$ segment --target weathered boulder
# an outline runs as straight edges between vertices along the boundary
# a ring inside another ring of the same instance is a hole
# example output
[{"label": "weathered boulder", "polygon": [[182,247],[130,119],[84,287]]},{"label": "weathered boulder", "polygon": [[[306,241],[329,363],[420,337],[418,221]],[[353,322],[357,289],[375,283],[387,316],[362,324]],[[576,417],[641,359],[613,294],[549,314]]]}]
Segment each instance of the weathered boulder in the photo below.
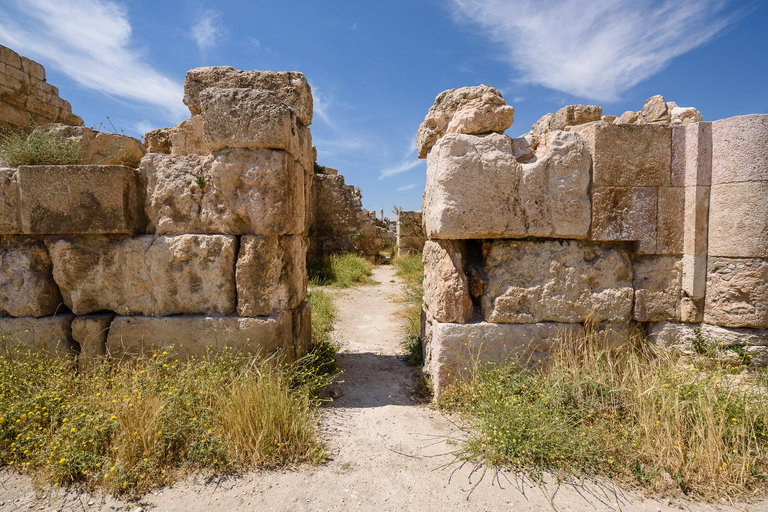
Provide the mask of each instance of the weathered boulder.
[{"label": "weathered boulder", "polygon": [[639,118],[639,113],[634,111],[626,111],[613,122],[618,125],[628,124],[633,124],[637,122]]},{"label": "weathered boulder", "polygon": [[36,318],[32,317],[8,318],[0,316],[0,344],[11,347],[18,345],[32,349],[44,351],[50,355],[62,357],[74,356],[78,349],[71,336],[71,326],[74,316],[69,313],[60,313],[55,315]]},{"label": "weathered boulder", "polygon": [[535,155],[535,151],[533,141],[533,135],[527,134],[512,140],[513,155],[518,162],[525,163],[531,160]]},{"label": "weathered boulder", "polygon": [[639,114],[639,122],[644,124],[657,123],[669,124],[669,115],[667,103],[666,103],[662,95],[656,95],[647,99]]},{"label": "weathered boulder", "polygon": [[235,69],[227,66],[201,67],[188,71],[185,78],[184,91],[184,102],[189,108],[193,115],[201,113],[204,108],[201,103],[200,93],[207,88],[234,89],[242,88],[251,89],[260,89],[272,92],[295,112],[298,119],[305,127],[311,125],[313,112],[313,99],[310,87],[303,73],[297,72],[280,72],[252,70],[248,71]]},{"label": "weathered boulder", "polygon": [[645,254],[654,254],[656,250],[656,234],[658,199],[656,187],[594,187],[592,194],[592,239],[598,241],[639,241],[639,252]]},{"label": "weathered boulder", "polygon": [[80,368],[86,368],[92,366],[97,363],[106,358],[106,342],[110,326],[116,315],[113,313],[98,313],[100,314],[77,316],[72,320],[72,337],[80,346],[78,361]]},{"label": "weathered boulder", "polygon": [[650,256],[635,259],[632,263],[633,277],[632,281],[635,295],[634,302],[633,319],[640,322],[679,321],[681,316],[680,308],[681,294],[682,262],[679,257],[671,256]]},{"label": "weathered boulder", "polygon": [[714,256],[755,258],[768,258],[768,180],[761,182],[743,182],[714,185],[710,189],[709,220],[709,255]]},{"label": "weathered boulder", "polygon": [[161,236],[145,235],[131,238],[92,237],[51,239],[48,243],[53,265],[53,273],[65,303],[75,314],[82,315],[106,310],[121,314],[157,316],[183,314],[227,315],[235,312],[235,258],[238,240],[232,235],[195,235]]},{"label": "weathered boulder", "polygon": [[428,157],[427,178],[423,210],[426,233],[429,237],[455,239],[522,237],[526,234],[524,215],[520,200],[519,189],[521,166],[515,159],[510,138],[499,134],[482,135],[448,134],[437,142]]},{"label": "weathered boulder", "polygon": [[301,236],[268,236],[246,235],[241,238],[240,248],[236,265],[237,311],[240,316],[248,317],[257,316],[267,316],[282,310],[293,309],[303,301],[307,293],[306,242]]},{"label": "weathered boulder", "polygon": [[615,123],[617,121],[618,117],[614,115],[602,115],[600,119],[604,122],[609,123]]},{"label": "weathered boulder", "polygon": [[698,123],[703,120],[703,117],[699,110],[693,107],[681,107],[675,106],[669,110],[669,114],[670,124],[674,125]]},{"label": "weathered boulder", "polygon": [[473,307],[469,292],[468,283],[464,270],[462,254],[459,248],[459,242],[444,240],[429,240],[424,244],[423,259],[425,272],[423,281],[424,295],[424,300],[432,317],[440,322],[465,323],[471,318]]},{"label": "weathered boulder", "polygon": [[181,123],[170,128],[164,128],[151,131],[145,135],[146,146],[149,153],[161,153],[178,155],[182,156],[191,155],[198,155],[205,156],[212,153],[207,145],[204,137],[202,116],[198,115],[194,115]]},{"label": "weathered boulder", "polygon": [[741,182],[756,181],[763,182],[768,181],[768,120],[768,114],[751,114],[753,115],[737,116],[712,122],[712,185]]},{"label": "weathered boulder", "polygon": [[594,121],[601,121],[602,107],[597,105],[567,105],[556,112],[549,127],[548,131],[563,130],[568,126],[574,126],[583,124]]},{"label": "weathered boulder", "polygon": [[442,136],[448,133],[475,134],[502,133],[514,123],[514,108],[506,104],[500,92],[495,88],[485,85],[446,90],[438,95],[433,106],[429,110],[417,133],[417,149],[419,158],[426,158],[429,151]]},{"label": "weathered boulder", "polygon": [[0,234],[17,234],[21,233],[21,227],[18,212],[18,188],[15,168],[6,168],[0,167]]},{"label": "weathered boulder", "polygon": [[81,126],[71,126],[63,124],[54,124],[47,130],[62,139],[77,141],[82,146],[81,163],[87,165],[123,165],[131,167],[138,167],[140,161],[146,152],[144,144],[138,139],[122,134],[102,132]]},{"label": "weathered boulder", "polygon": [[583,322],[590,317],[594,322],[609,321],[628,321],[633,303],[632,274],[630,261],[626,251],[618,247],[602,246],[576,241],[544,241],[536,243],[521,241],[497,241],[483,242],[484,272],[486,279],[486,292],[482,299],[483,314],[486,321],[500,323]]},{"label": "weathered boulder", "polygon": [[727,258],[709,256],[704,320],[708,323],[728,327],[745,327],[761,329],[768,328],[768,259],[750,258]]},{"label": "weathered boulder", "polygon": [[62,304],[61,296],[52,275],[52,262],[43,241],[25,237],[0,237],[0,315],[39,317],[55,314]]}]

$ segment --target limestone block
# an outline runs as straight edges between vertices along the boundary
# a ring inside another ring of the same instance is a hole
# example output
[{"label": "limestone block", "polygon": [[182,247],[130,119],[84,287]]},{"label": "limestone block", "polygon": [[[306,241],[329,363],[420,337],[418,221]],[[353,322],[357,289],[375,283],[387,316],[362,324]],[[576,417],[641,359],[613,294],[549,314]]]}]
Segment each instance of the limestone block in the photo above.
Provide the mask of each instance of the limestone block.
[{"label": "limestone block", "polygon": [[200,114],[203,108],[200,96],[202,91],[208,88],[235,89],[239,88],[267,90],[273,93],[294,111],[299,121],[305,126],[311,125],[313,113],[313,99],[310,87],[303,73],[297,72],[280,72],[252,70],[248,71],[238,70],[231,67],[219,66],[217,67],[202,67],[190,70],[186,73],[184,88],[184,102],[189,108],[192,114]]},{"label": "limestone block", "polygon": [[639,121],[642,123],[669,123],[669,113],[667,104],[662,95],[656,95],[647,99],[639,114]]},{"label": "limestone block", "polygon": [[594,186],[641,187],[669,186],[671,174],[671,128],[663,125],[635,125],[599,123],[591,123],[574,128],[586,141],[592,157]]},{"label": "limestone block", "polygon": [[733,117],[712,122],[712,185],[752,181],[768,182],[768,114],[753,114]]},{"label": "limestone block", "polygon": [[682,291],[689,297],[696,299],[704,298],[706,289],[707,269],[707,254],[684,254],[682,259],[683,263]]},{"label": "limestone block", "polygon": [[683,263],[679,257],[673,256],[649,256],[636,259],[632,261],[633,279],[633,285],[635,296],[634,302],[633,319],[640,322],[678,321],[681,317],[680,307]]},{"label": "limestone block", "polygon": [[236,267],[237,307],[238,314],[245,317],[260,316],[267,316],[284,309],[293,309],[303,301],[307,293],[306,240],[300,236],[268,236],[246,235],[242,237]]},{"label": "limestone block", "polygon": [[513,155],[518,162],[525,163],[531,160],[535,156],[535,152],[533,144],[533,136],[529,134],[512,140]]},{"label": "limestone block", "polygon": [[144,136],[145,145],[148,153],[155,153],[170,154],[171,152],[170,132],[172,128],[160,128],[147,132]]},{"label": "limestone block", "polygon": [[741,259],[709,256],[708,261],[708,269],[704,321],[708,323],[728,327],[768,328],[768,259],[749,258]]},{"label": "limestone block", "polygon": [[584,328],[579,324],[555,323],[512,324],[500,324],[484,322],[468,324],[459,324],[435,322],[431,323],[430,356],[427,370],[432,376],[436,397],[452,383],[470,377],[476,366],[489,362],[513,361],[521,367],[534,364],[546,357],[557,339],[562,336],[584,337]]},{"label": "limestone block", "polygon": [[693,124],[703,121],[703,116],[698,109],[691,107],[681,107],[675,106],[669,110],[670,125],[676,125]]},{"label": "limestone block", "polygon": [[585,144],[579,136],[570,132],[555,131],[544,135],[538,147],[535,160],[523,165],[520,186],[520,196],[528,234],[534,236],[570,238],[586,238],[589,231],[591,218],[591,205],[589,194],[591,160]]},{"label": "limestone block", "polygon": [[417,135],[418,158],[426,158],[429,151],[441,137],[447,133],[473,134],[502,133],[513,124],[514,116],[514,108],[506,104],[500,92],[495,88],[485,85],[446,90],[438,95],[433,104],[419,128]]},{"label": "limestone block", "polygon": [[633,124],[637,122],[639,118],[639,113],[634,111],[626,111],[614,121],[614,124],[620,125],[625,124]]},{"label": "limestone block", "polygon": [[81,163],[88,165],[125,165],[131,167],[137,167],[146,150],[145,146],[140,140],[126,135],[96,131],[82,126],[71,126],[64,124],[58,123],[51,126],[48,131],[60,138],[78,142],[82,149]]},{"label": "limestone block", "polygon": [[550,131],[559,130],[563,130],[567,126],[573,126],[583,124],[594,121],[600,121],[602,114],[602,107],[597,105],[567,105],[556,112],[550,126]]},{"label": "limestone block", "polygon": [[311,323],[312,305],[307,301],[303,301],[292,313],[292,336],[295,354],[296,359],[303,357],[308,354],[312,347],[312,328]]},{"label": "limestone block", "polygon": [[228,148],[273,149],[286,151],[295,157],[299,157],[299,139],[295,113],[289,106],[282,102],[276,94],[265,90],[241,89],[227,89],[209,88],[202,91],[199,96],[202,109],[201,113],[205,143],[212,152]]},{"label": "limestone block", "polygon": [[708,248],[710,256],[768,258],[768,181],[761,182],[742,182],[713,185],[710,192],[709,219],[709,235]]},{"label": "limestone block", "polygon": [[306,174],[312,174],[314,171],[314,165],[315,159],[310,129],[300,125],[297,127],[298,139],[298,154],[296,155],[296,159]]},{"label": "limestone block", "polygon": [[62,305],[61,295],[53,279],[51,259],[43,241],[25,237],[0,237],[0,316],[7,315],[18,317],[39,317],[53,315]]},{"label": "limestone block", "polygon": [[717,353],[711,355],[719,360],[732,361],[738,365],[743,361],[739,352],[730,350],[730,347],[742,347],[748,356],[750,366],[763,367],[768,366],[768,330],[746,329],[735,329],[706,324],[688,324],[668,322],[651,324],[649,329],[648,340],[666,348],[673,348],[687,354],[696,354],[696,348],[693,343],[697,336],[694,329],[699,329],[698,338],[704,343],[712,344],[720,349]]},{"label": "limestone block", "polygon": [[305,202],[305,184],[304,173],[291,156],[283,151],[234,149],[221,151],[209,156],[150,154],[142,160],[141,170],[145,174],[147,189],[145,207],[149,221],[149,230],[161,234],[206,233],[250,234],[301,234],[304,230]]},{"label": "limestone block", "polygon": [[617,116],[613,115],[602,115],[600,119],[604,122],[609,123],[615,123],[618,118]]},{"label": "limestone block", "polygon": [[21,233],[21,227],[18,214],[18,188],[15,168],[6,168],[0,167],[0,234],[16,234]]},{"label": "limestone block", "polygon": [[468,321],[472,313],[472,301],[469,294],[467,278],[464,272],[462,255],[459,249],[459,243],[446,240],[428,240],[425,244],[423,252],[424,272],[423,286],[424,290],[424,301],[432,317],[438,321],[443,322],[464,323]]},{"label": "limestone block", "polygon": [[422,253],[426,238],[424,234],[421,211],[401,211],[397,213],[396,229],[397,243],[397,254],[401,256],[406,256],[410,254],[417,254]]},{"label": "limestone block", "polygon": [[76,346],[71,335],[71,324],[75,315],[67,313],[36,318],[32,317],[26,317],[12,318],[0,317],[0,346],[15,346],[19,345],[36,350],[42,350],[52,355],[59,356],[72,356],[76,354]]},{"label": "limestone block", "polygon": [[685,187],[659,187],[658,192],[657,239],[656,254],[682,254],[684,250],[685,212],[685,202],[686,192]]},{"label": "limestone block", "polygon": [[455,239],[522,237],[526,235],[523,212],[520,202],[519,189],[521,167],[514,157],[511,140],[504,135],[492,134],[482,136],[458,134],[448,134],[440,139],[429,154],[427,169],[427,180],[423,211],[426,232],[429,237]]},{"label": "limestone block", "polygon": [[555,118],[555,114],[551,113],[547,113],[536,121],[532,126],[531,133],[535,140],[536,139],[547,132],[551,131]]},{"label": "limestone block", "polygon": [[633,296],[631,265],[626,251],[621,248],[574,241],[549,241],[537,242],[496,240],[483,242],[484,269],[486,288],[482,301],[483,314],[486,321],[499,323],[582,322],[589,318],[596,322],[629,320],[632,308]]},{"label": "limestone block", "polygon": [[704,309],[704,298],[694,298],[683,296],[680,303],[680,321],[688,323],[699,323],[703,321]]},{"label": "limestone block", "polygon": [[72,337],[80,346],[80,352],[78,358],[78,362],[81,368],[86,368],[95,365],[106,357],[106,342],[110,326],[115,317],[114,313],[102,313],[92,315],[76,316],[72,322]]},{"label": "limestone block", "polygon": [[190,235],[168,236],[143,235],[131,238],[92,237],[51,239],[48,243],[53,263],[53,273],[65,303],[75,314],[82,315],[106,310],[122,314],[157,316],[180,314],[226,315],[235,312],[235,257],[237,249],[237,238],[227,235]]},{"label": "limestone block", "polygon": [[20,166],[17,172],[20,220],[23,232],[27,234],[133,234],[144,224],[143,210],[140,205],[143,199],[139,187],[140,172],[129,167],[113,165],[105,166],[97,165],[53,166]]},{"label": "limestone block", "polygon": [[593,189],[592,202],[592,239],[600,241],[639,241],[639,252],[647,254],[655,254],[657,237],[656,230],[658,208],[657,193],[657,187],[597,187]]},{"label": "limestone block", "polygon": [[671,181],[673,186],[707,186],[711,184],[712,159],[712,123],[702,122],[703,123],[688,124],[672,127],[672,140]]},{"label": "limestone block", "polygon": [[173,355],[180,357],[203,357],[210,351],[220,351],[227,347],[234,350],[249,353],[268,355],[277,352],[284,354],[289,358],[293,357],[292,325],[291,312],[283,312],[272,316],[247,318],[228,316],[173,316],[169,317],[119,316],[114,320],[108,334],[106,347],[108,356],[113,359],[144,354],[151,354],[161,349],[171,348]]},{"label": "limestone block", "polygon": [[709,215],[710,205],[710,187],[706,186],[689,186],[685,188],[685,201],[683,248],[684,253],[697,255],[702,254],[707,254],[708,248]]}]

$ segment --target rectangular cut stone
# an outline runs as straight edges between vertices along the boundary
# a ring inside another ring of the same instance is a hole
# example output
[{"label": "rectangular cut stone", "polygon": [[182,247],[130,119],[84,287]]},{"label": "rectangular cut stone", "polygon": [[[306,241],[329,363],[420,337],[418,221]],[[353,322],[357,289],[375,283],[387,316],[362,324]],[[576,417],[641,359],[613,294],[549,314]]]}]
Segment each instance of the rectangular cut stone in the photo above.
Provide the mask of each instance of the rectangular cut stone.
[{"label": "rectangular cut stone", "polygon": [[75,315],[67,313],[36,318],[32,317],[24,317],[14,318],[0,317],[0,344],[7,346],[20,345],[31,349],[44,351],[50,355],[57,356],[74,356],[77,352],[75,344],[71,336],[71,324]]},{"label": "rectangular cut stone", "polygon": [[424,274],[423,284],[424,294],[424,302],[432,317],[441,322],[466,323],[472,315],[473,306],[469,291],[468,280],[465,272],[461,250],[460,242],[436,239],[426,241],[423,252]]},{"label": "rectangular cut stone", "polygon": [[484,135],[447,134],[434,145],[427,158],[427,180],[423,210],[422,209],[427,237],[447,239],[501,238],[523,237],[527,234],[519,193],[521,167],[514,157],[510,138],[496,133]]},{"label": "rectangular cut stone", "polygon": [[676,321],[680,320],[681,285],[683,264],[680,258],[675,256],[648,256],[632,260],[633,278],[633,284],[635,296],[633,314],[633,319],[640,322]]},{"label": "rectangular cut stone", "polygon": [[103,313],[94,315],[76,316],[72,322],[72,338],[80,345],[80,352],[78,358],[78,363],[81,368],[86,368],[95,365],[106,357],[106,342],[109,329],[116,315],[112,313]]},{"label": "rectangular cut stone", "polygon": [[237,311],[240,316],[250,317],[255,316],[267,316],[281,310],[293,309],[301,304],[307,294],[306,240],[299,236],[268,236],[246,235],[241,238],[240,248],[236,266]]},{"label": "rectangular cut stone", "polygon": [[626,252],[623,248],[575,241],[524,242],[520,241],[485,241],[483,245],[485,285],[485,293],[482,298],[483,315],[487,322],[508,323],[562,322],[568,323],[583,322],[590,317],[594,322],[608,321],[628,321],[632,310],[633,296],[631,263]]},{"label": "rectangular cut stone", "polygon": [[303,170],[287,152],[264,150],[228,149],[209,156],[157,154],[149,154],[142,160],[141,169],[146,174],[147,188],[145,207],[149,221],[149,229],[159,234],[210,233],[277,235],[284,234],[300,234],[304,231],[305,201],[305,182]]},{"label": "rectangular cut stone", "polygon": [[668,126],[647,124],[634,125],[599,123],[593,123],[576,130],[586,142],[592,156],[593,176],[593,184],[597,187],[607,186],[618,187],[646,187],[669,186],[671,178],[671,131]]},{"label": "rectangular cut stone", "polygon": [[277,352],[292,360],[294,352],[290,311],[271,316],[246,318],[230,316],[175,316],[167,317],[119,316],[115,318],[109,331],[106,344],[108,357],[118,359],[125,356],[150,355],[161,349],[171,349],[175,357],[203,357],[210,351],[216,352],[228,347],[234,350],[266,356]]},{"label": "rectangular cut stone", "polygon": [[707,186],[711,184],[712,161],[712,123],[706,122],[672,126],[672,173],[671,182],[672,186]]},{"label": "rectangular cut stone", "polygon": [[678,255],[684,253],[685,209],[685,187],[659,187],[658,192],[657,238],[656,254],[671,254]]},{"label": "rectangular cut stone", "polygon": [[763,182],[768,181],[768,114],[754,114],[740,116],[714,121],[712,125],[712,185],[718,185],[730,183],[757,181]]},{"label": "rectangular cut stone", "polygon": [[17,234],[21,233],[21,227],[19,218],[18,203],[18,191],[16,173],[16,168],[4,168],[0,167],[0,235],[5,234]]},{"label": "rectangular cut stone", "polygon": [[138,170],[123,166],[79,165],[75,166],[21,166],[17,173],[19,196],[20,221],[23,232],[27,234],[133,234],[143,223],[143,212],[138,188],[139,176]]},{"label": "rectangular cut stone", "polygon": [[658,204],[656,187],[598,187],[593,189],[592,202],[592,239],[598,241],[639,241],[638,253],[655,254],[657,244],[657,226]]},{"label": "rectangular cut stone", "polygon": [[192,235],[164,236],[145,235],[131,238],[94,237],[53,239],[48,242],[53,264],[53,273],[65,303],[75,314],[82,315],[102,311],[112,311],[119,314],[158,316],[184,314],[228,315],[235,311],[235,257],[237,249],[237,238],[226,235]]},{"label": "rectangular cut stone", "polygon": [[513,361],[522,366],[535,364],[545,358],[558,338],[562,336],[569,336],[576,338],[584,336],[584,327],[579,324],[556,323],[500,324],[484,322],[468,324],[460,324],[433,322],[430,329],[429,360],[425,362],[425,367],[432,377],[436,398],[453,383],[471,377],[473,371],[486,362],[496,362]]},{"label": "rectangular cut stone", "polygon": [[760,182],[743,182],[712,185],[710,193],[708,251],[711,256],[755,258],[768,258],[768,181]]},{"label": "rectangular cut stone", "polygon": [[0,316],[7,315],[18,317],[41,317],[55,314],[62,307],[62,299],[57,286],[53,279],[51,258],[45,245],[41,240],[19,236],[0,237]]},{"label": "rectangular cut stone", "polygon": [[709,215],[710,201],[710,186],[687,186],[685,189],[685,206],[684,225],[683,250],[685,254],[698,255],[706,255],[708,248]]},{"label": "rectangular cut stone", "polygon": [[728,327],[745,327],[763,329],[768,328],[768,259],[749,258],[741,259],[709,256],[708,261],[708,272],[706,290],[704,321],[708,323]]},{"label": "rectangular cut stone", "polygon": [[695,255],[691,254],[683,254],[683,266],[682,291],[689,297],[695,299],[701,299],[705,296],[707,273],[707,254],[701,254]]},{"label": "rectangular cut stone", "polygon": [[410,254],[417,254],[422,253],[426,238],[424,234],[421,211],[399,211],[397,214],[396,233],[397,239],[397,254],[401,256],[406,256]]},{"label": "rectangular cut stone", "polygon": [[[697,337],[706,344],[712,343],[721,349],[713,356],[719,360],[731,361],[740,365],[743,361],[742,354],[746,353],[751,367],[763,367],[768,366],[768,330],[746,329],[735,329],[702,323],[692,324],[665,322],[649,324],[648,340],[662,347],[673,349],[692,355],[697,353],[694,342]],[[730,347],[742,347],[739,351],[730,350]],[[699,329],[698,336],[694,329]]]}]

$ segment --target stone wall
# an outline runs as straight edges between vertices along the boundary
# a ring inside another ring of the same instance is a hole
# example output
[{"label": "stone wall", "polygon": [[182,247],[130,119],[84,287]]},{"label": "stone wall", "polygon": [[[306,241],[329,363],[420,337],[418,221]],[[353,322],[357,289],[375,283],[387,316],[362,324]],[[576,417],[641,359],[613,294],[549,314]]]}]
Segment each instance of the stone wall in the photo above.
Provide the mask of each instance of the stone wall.
[{"label": "stone wall", "polygon": [[[470,361],[516,358],[527,364],[545,357],[552,339],[563,332],[582,334],[589,323],[621,343],[636,325],[654,342],[690,352],[695,328],[736,358],[746,352],[752,365],[768,365],[768,177],[768,115],[751,115],[703,123],[696,109],[683,109],[654,96],[632,120],[603,116],[599,106],[573,105],[541,118],[529,133],[515,140],[501,134],[513,121],[495,89],[484,86],[442,92],[419,131],[419,154],[427,156],[428,170],[423,212],[426,235],[423,333],[426,364],[438,391],[456,378]],[[437,137],[427,137],[439,123],[448,127]]]},{"label": "stone wall", "polygon": [[[306,301],[306,253],[313,157],[310,130],[313,97],[303,74],[236,70],[232,68],[197,68],[186,74],[184,99],[193,116],[175,127],[147,133],[148,150],[137,169],[119,165],[31,166],[0,170],[0,338],[6,343],[19,343],[59,354],[79,354],[80,364],[87,364],[102,356],[119,357],[156,350],[160,346],[175,345],[181,355],[197,355],[226,346],[262,354],[278,352],[290,360],[309,350],[311,306]],[[81,132],[61,136],[81,137]]]},{"label": "stone wall", "polygon": [[5,46],[0,45],[0,123],[17,127],[26,128],[33,124],[47,127],[54,123],[76,126],[83,126],[82,118],[73,114],[69,102],[60,98],[58,89],[46,82],[45,70],[42,65],[18,54]]},{"label": "stone wall", "polygon": [[396,224],[397,244],[397,253],[402,256],[422,253],[426,239],[422,224],[422,215],[421,211],[405,211],[399,210],[397,216]]}]

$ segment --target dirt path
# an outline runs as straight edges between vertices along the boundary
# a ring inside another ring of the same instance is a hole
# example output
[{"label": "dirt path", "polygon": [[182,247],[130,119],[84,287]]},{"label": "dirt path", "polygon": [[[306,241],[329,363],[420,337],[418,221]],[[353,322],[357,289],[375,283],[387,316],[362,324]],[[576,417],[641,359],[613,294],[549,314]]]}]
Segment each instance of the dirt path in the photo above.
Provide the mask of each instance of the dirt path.
[{"label": "dirt path", "polygon": [[[415,405],[410,396],[415,370],[400,359],[403,321],[397,314],[399,307],[393,300],[402,291],[393,267],[381,266],[374,269],[374,278],[381,284],[334,292],[340,313],[335,332],[346,345],[340,359],[344,372],[342,388],[346,393],[326,408],[323,418],[323,436],[332,453],[332,460],[323,466],[302,468],[296,471],[255,472],[208,482],[191,478],[145,497],[141,506],[163,511],[332,510],[551,510],[549,499],[541,489],[513,474],[487,474],[470,495],[469,491],[482,475],[482,471],[473,473],[473,466],[456,463],[451,453],[458,448],[449,441],[461,438],[461,433],[445,418],[425,405]],[[704,504],[662,500],[644,500],[636,493],[623,493],[609,484],[563,485],[557,488],[553,482],[547,490],[559,510],[612,510],[635,511],[677,510],[736,510],[721,504]],[[115,501],[108,497],[93,497],[72,492],[46,492],[42,499],[35,500],[29,479],[6,472],[0,474],[0,510],[133,510],[138,506]]]}]

